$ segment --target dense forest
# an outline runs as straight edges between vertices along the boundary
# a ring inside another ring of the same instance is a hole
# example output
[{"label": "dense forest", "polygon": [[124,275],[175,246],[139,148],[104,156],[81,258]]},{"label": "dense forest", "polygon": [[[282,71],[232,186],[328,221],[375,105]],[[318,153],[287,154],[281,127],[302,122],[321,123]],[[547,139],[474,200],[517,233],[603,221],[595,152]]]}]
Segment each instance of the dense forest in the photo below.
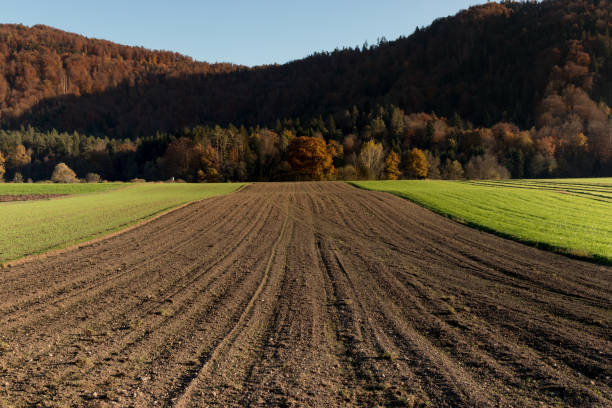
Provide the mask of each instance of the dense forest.
[{"label": "dense forest", "polygon": [[188,181],[277,180],[319,178],[484,178],[612,175],[612,36],[612,0],[549,0],[541,2],[486,3],[418,29],[407,38],[316,54],[287,64],[249,68],[230,64],[207,64],[173,53],[124,46],[71,34],[43,26],[0,25],[0,174],[7,180],[48,179],[56,164],[64,161],[82,177],[91,172],[110,180],[181,178]]}]

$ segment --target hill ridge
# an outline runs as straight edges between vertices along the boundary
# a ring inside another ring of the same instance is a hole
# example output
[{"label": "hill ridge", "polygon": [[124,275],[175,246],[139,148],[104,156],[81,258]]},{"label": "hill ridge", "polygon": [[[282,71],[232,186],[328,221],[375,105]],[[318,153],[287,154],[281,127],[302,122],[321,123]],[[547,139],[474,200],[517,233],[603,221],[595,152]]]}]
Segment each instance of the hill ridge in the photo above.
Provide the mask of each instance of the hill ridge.
[{"label": "hill ridge", "polygon": [[[181,135],[191,140],[182,147],[215,151],[204,162],[215,163],[215,171],[225,179],[281,179],[289,177],[286,149],[291,137],[304,135],[320,137],[344,145],[345,156],[335,160],[336,167],[362,167],[356,157],[367,140],[382,144],[385,155],[394,149],[404,165],[410,149],[417,148],[431,153],[430,160],[466,167],[473,158],[494,155],[513,177],[588,176],[612,174],[612,129],[610,110],[612,103],[612,0],[548,0],[540,2],[487,3],[438,20],[408,36],[392,41],[380,40],[376,45],[322,52],[284,64],[250,68],[226,64],[211,64],[186,60],[172,52],[158,52],[81,39],[77,34],[65,42],[55,30],[46,36],[49,47],[28,41],[28,28],[11,27],[22,35],[8,38],[6,25],[0,28],[0,126],[18,131],[0,140],[0,152],[14,156],[18,143],[34,153],[32,160],[55,162],[60,155],[69,161],[86,149],[111,155],[127,146],[118,139],[130,139],[128,151],[137,151],[145,138],[151,145],[135,159],[138,171],[98,171],[120,179],[151,174],[161,178],[161,159],[167,147]],[[44,140],[56,140],[53,131],[99,136],[99,142],[80,142],[79,149],[55,148],[50,156],[47,144],[24,139],[19,129],[30,125],[45,133]],[[143,170],[146,162],[156,170],[151,173]],[[116,144],[108,147],[107,136]],[[194,179],[193,171],[184,177]]]}]

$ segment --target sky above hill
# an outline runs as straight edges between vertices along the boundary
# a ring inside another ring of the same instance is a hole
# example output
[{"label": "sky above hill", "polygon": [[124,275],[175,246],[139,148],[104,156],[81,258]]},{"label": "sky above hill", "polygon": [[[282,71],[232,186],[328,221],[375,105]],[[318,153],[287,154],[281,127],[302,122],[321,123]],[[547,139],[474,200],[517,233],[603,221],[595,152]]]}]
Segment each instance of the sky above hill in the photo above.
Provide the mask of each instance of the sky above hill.
[{"label": "sky above hill", "polygon": [[281,63],[301,58],[318,51],[331,51],[336,48],[361,46],[365,41],[373,45],[381,36],[391,41],[401,35],[409,36],[417,26],[427,26],[436,18],[451,15],[472,5],[483,3],[484,0],[314,0],[305,1],[285,0],[235,0],[231,1],[189,0],[21,0],[2,3],[1,23],[43,24],[90,37],[105,39],[122,44],[143,46],[147,48],[176,51],[201,61],[216,62],[231,62],[250,66],[273,63]]}]

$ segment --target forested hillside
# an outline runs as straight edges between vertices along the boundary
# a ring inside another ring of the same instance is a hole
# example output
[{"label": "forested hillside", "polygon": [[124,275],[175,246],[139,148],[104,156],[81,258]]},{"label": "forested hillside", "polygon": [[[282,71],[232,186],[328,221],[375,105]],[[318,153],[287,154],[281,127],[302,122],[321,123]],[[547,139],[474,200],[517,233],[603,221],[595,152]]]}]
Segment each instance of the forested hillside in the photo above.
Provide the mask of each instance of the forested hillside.
[{"label": "forested hillside", "polygon": [[[321,163],[332,161],[333,169],[312,171],[311,177],[381,178],[392,174],[402,177],[530,177],[612,175],[612,132],[609,107],[612,103],[612,0],[550,0],[542,2],[518,2],[490,3],[441,19],[405,38],[315,55],[283,65],[248,68],[225,64],[200,63],[174,53],[152,51],[88,39],[46,27],[0,26],[0,119],[5,130],[0,136],[0,150],[5,158],[6,178],[11,179],[15,172],[36,179],[47,177],[50,168],[60,160],[73,165],[79,174],[93,170],[110,179],[181,177],[190,180],[243,180],[308,178],[310,174],[296,167],[290,144],[299,136],[322,137],[329,145]],[[35,129],[20,129],[30,124]]]}]

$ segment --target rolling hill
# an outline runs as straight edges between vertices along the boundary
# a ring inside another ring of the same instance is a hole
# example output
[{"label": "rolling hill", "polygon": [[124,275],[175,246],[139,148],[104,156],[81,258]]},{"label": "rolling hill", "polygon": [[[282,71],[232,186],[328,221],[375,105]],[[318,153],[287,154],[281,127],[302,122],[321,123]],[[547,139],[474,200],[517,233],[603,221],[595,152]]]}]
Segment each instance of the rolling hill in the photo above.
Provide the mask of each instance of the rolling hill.
[{"label": "rolling hill", "polygon": [[[176,134],[200,125],[268,127],[279,133],[288,128],[295,133],[316,134],[341,141],[344,136],[354,134],[359,142],[373,137],[385,143],[385,149],[392,147],[391,112],[396,108],[406,115],[428,112],[427,124],[445,117],[447,127],[483,128],[506,122],[530,131],[532,142],[548,146],[539,149],[552,157],[565,146],[582,149],[594,164],[584,166],[585,157],[556,158],[571,169],[553,175],[592,175],[609,173],[612,154],[612,136],[609,107],[612,103],[612,0],[548,0],[541,2],[515,2],[489,3],[467,9],[452,17],[438,19],[427,28],[418,28],[412,35],[392,41],[382,39],[376,45],[322,52],[285,64],[249,68],[230,64],[208,64],[174,53],[135,48],[87,38],[43,26],[0,25],[0,122],[4,129],[17,129],[28,124],[44,131],[54,130],[133,140],[161,132]],[[435,150],[428,142],[406,141],[406,126],[403,135],[396,131],[395,150],[413,146]],[[373,121],[380,118],[388,131],[377,134]],[[530,175],[526,170],[511,172],[513,176]],[[480,155],[492,146],[476,147]],[[465,165],[471,153],[457,159]],[[504,132],[493,132],[497,142]]]}]

